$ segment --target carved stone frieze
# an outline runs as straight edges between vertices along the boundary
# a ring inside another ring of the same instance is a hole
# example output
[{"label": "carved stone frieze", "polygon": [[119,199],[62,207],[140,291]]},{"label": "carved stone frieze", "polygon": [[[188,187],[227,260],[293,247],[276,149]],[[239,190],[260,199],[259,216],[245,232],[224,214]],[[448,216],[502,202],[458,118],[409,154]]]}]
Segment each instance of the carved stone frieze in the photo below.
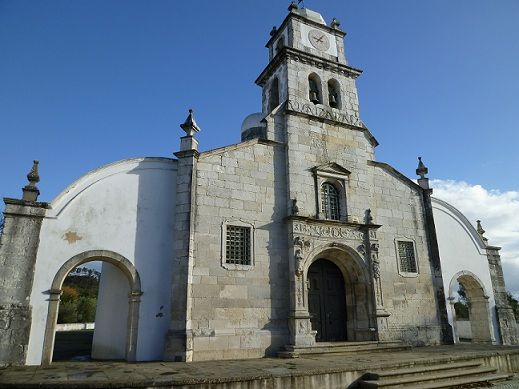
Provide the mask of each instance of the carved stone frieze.
[{"label": "carved stone frieze", "polygon": [[[302,223],[297,221],[293,223],[293,232],[297,234],[321,238],[341,239],[362,241],[365,237],[365,231],[360,230],[358,227],[346,226],[334,226]],[[376,239],[376,230],[369,230],[369,235],[370,239]]]},{"label": "carved stone frieze", "polygon": [[337,111],[325,108],[324,106],[318,106],[311,103],[301,102],[294,100],[288,100],[288,104],[287,108],[293,111],[333,121],[342,123],[353,126],[360,127],[364,126],[362,122],[358,116],[345,114],[344,112]]}]

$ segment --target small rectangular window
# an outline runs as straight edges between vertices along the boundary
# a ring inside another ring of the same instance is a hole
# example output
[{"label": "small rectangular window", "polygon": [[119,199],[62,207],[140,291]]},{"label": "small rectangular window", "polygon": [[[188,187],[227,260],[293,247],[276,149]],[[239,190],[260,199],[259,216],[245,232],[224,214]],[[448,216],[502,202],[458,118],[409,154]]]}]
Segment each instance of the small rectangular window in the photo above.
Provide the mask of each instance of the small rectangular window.
[{"label": "small rectangular window", "polygon": [[399,241],[397,242],[400,267],[400,272],[407,273],[417,273],[417,268],[415,255],[414,246],[413,242],[407,241]]},{"label": "small rectangular window", "polygon": [[249,227],[230,225],[226,225],[226,258],[225,262],[229,264],[247,265],[251,265],[251,228]]}]

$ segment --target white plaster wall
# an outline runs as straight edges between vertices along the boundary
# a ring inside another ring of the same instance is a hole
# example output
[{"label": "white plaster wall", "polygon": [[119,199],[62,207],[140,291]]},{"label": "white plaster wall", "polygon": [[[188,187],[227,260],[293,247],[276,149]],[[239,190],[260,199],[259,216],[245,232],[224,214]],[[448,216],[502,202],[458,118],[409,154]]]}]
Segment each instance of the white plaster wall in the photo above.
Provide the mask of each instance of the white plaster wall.
[{"label": "white plaster wall", "polygon": [[498,325],[495,310],[495,303],[489,268],[484,244],[474,228],[461,212],[446,202],[433,198],[433,211],[435,222],[442,269],[442,274],[444,285],[449,322],[453,327],[453,308],[448,297],[456,297],[455,279],[459,278],[459,273],[463,271],[472,273],[481,282],[485,295],[489,297],[488,302],[491,324],[491,336],[494,343],[499,344]]},{"label": "white plaster wall", "polygon": [[109,263],[103,261],[98,296],[98,303],[96,309],[95,327],[92,345],[92,350],[91,355],[93,359],[125,359],[127,331],[128,303],[128,295],[130,291],[128,280],[121,270]]},{"label": "white plaster wall", "polygon": [[[123,256],[135,266],[140,276],[143,294],[141,298],[137,351],[137,360],[153,360],[162,358],[164,338],[168,328],[169,318],[171,268],[176,182],[176,161],[164,158],[137,158],[111,164],[89,173],[74,183],[52,202],[42,225],[31,300],[32,310],[32,324],[27,356],[27,365],[40,364],[48,309],[48,293],[54,277],[62,265],[75,255],[92,250],[110,250]],[[66,240],[67,234],[78,238]]]}]

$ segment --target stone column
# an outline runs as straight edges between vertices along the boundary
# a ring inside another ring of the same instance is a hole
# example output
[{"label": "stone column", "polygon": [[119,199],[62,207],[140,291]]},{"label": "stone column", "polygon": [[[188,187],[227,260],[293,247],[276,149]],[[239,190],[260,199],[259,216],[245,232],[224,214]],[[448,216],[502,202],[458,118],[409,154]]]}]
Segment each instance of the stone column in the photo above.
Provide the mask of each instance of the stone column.
[{"label": "stone column", "polygon": [[290,344],[294,346],[310,346],[316,344],[315,337],[317,332],[312,330],[307,300],[308,292],[307,280],[304,271],[304,265],[305,257],[311,249],[311,241],[302,236],[295,236],[291,234],[292,238],[292,242],[289,252],[289,262],[290,298],[291,310],[289,320],[290,340]]},{"label": "stone column", "polygon": [[199,155],[198,149],[198,143],[193,135],[200,130],[195,121],[191,109],[187,118],[181,126],[187,135],[181,138],[180,151],[174,154],[178,159],[176,194],[176,205],[174,235],[174,252],[172,272],[171,315],[170,328],[167,335],[164,356],[166,360],[179,361],[192,361],[193,340],[190,316],[191,316],[191,293],[193,258],[195,203],[196,175],[197,163]]},{"label": "stone column", "polygon": [[34,161],[33,167],[28,175],[29,183],[23,190],[23,196],[21,200],[8,198],[4,198],[5,203],[3,232],[0,238],[0,366],[25,364],[31,321],[30,295],[32,290],[36,257],[38,249],[40,232],[43,218],[48,207],[47,203],[37,202],[39,191],[35,184],[39,181],[37,168],[39,161]]},{"label": "stone column", "polygon": [[495,305],[497,318],[502,345],[513,345],[518,343],[516,324],[514,313],[508,302],[499,251],[501,247],[487,246],[486,249],[494,295]]}]

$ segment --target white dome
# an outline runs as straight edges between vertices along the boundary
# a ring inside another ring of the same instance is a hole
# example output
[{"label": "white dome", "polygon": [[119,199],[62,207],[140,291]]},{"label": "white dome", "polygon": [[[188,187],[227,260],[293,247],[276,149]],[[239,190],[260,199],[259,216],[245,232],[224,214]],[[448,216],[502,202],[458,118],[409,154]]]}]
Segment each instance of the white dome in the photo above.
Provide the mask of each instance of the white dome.
[{"label": "white dome", "polygon": [[261,113],[254,113],[249,115],[243,120],[241,128],[241,132],[243,133],[243,132],[253,128],[264,127],[265,127],[265,124],[261,122],[265,116]]}]

